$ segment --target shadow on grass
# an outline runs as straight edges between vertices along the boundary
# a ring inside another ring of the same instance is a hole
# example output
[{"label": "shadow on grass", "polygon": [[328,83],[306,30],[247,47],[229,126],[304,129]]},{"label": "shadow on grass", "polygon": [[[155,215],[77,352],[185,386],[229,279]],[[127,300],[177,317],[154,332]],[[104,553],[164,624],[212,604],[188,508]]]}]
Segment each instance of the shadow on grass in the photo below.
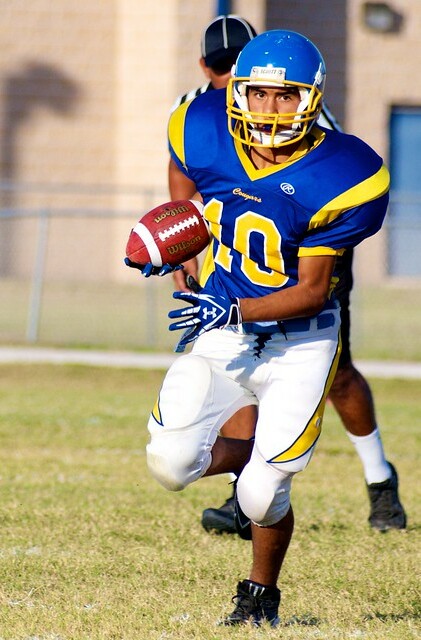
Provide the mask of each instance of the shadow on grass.
[{"label": "shadow on grass", "polygon": [[310,613],[308,613],[301,616],[293,616],[287,621],[286,621],[284,626],[291,626],[295,625],[304,626],[315,626],[320,625],[322,621],[318,618]]},{"label": "shadow on grass", "polygon": [[[384,623],[390,622],[395,623],[407,621],[417,621],[421,620],[421,611],[417,612],[405,611],[401,613],[385,613],[377,612],[373,614],[368,614],[363,617],[363,622],[368,622],[378,620]],[[293,616],[282,625],[286,627],[297,626],[319,626],[324,621],[310,613],[299,616]]]},{"label": "shadow on grass", "polygon": [[401,613],[383,613],[377,612],[374,614],[369,614],[363,617],[364,622],[374,620],[378,620],[382,622],[393,622],[395,623],[405,621],[417,621],[421,620],[421,611],[419,612],[405,611]]}]

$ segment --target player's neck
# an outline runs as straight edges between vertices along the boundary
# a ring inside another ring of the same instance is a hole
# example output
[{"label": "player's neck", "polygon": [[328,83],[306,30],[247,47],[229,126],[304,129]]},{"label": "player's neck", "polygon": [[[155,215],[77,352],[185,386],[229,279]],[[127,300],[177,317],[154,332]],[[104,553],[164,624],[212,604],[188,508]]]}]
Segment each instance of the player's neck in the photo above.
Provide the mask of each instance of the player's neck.
[{"label": "player's neck", "polygon": [[290,158],[299,146],[299,142],[279,148],[249,147],[249,158],[257,169],[263,169],[272,166],[284,163]]}]

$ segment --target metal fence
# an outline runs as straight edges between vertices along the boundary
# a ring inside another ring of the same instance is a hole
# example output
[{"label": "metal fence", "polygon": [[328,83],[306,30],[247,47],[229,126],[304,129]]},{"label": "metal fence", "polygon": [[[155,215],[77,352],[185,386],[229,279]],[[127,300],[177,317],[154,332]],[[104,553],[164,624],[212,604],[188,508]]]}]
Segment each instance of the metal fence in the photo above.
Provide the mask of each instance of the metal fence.
[{"label": "metal fence", "polygon": [[[167,314],[173,303],[171,277],[145,279],[123,265],[125,244],[131,227],[143,213],[159,203],[169,199],[165,189],[140,190],[134,187],[115,188],[91,185],[22,185],[0,185],[1,208],[0,215],[0,342],[4,344],[38,344],[76,347],[148,350],[172,350],[175,337],[167,331]],[[421,341],[419,327],[421,316],[421,261],[418,250],[421,238],[421,218],[413,215],[407,220],[389,215],[386,223],[388,242],[398,244],[406,260],[398,264],[411,267],[409,277],[397,280],[386,278],[383,284],[372,287],[359,286],[353,295],[353,347],[359,357],[421,359]],[[392,193],[391,207],[402,209],[402,200],[395,201]],[[396,313],[399,313],[400,332],[396,332]],[[385,272],[390,273],[393,265],[386,265]]]}]

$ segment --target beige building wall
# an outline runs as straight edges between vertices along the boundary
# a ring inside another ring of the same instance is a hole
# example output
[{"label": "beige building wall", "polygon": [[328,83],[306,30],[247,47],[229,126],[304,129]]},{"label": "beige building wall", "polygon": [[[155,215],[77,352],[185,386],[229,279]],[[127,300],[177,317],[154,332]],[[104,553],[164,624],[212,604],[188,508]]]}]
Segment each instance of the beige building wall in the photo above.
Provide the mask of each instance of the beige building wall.
[{"label": "beige building wall", "polygon": [[[117,115],[116,178],[119,184],[140,185],[166,191],[166,170],[167,158],[166,127],[170,109],[176,96],[204,83],[204,77],[199,66],[201,33],[214,16],[215,0],[165,0],[157,6],[152,3],[142,3],[137,0],[120,0],[115,3],[117,7],[116,46],[116,95]],[[236,2],[237,10],[261,30],[264,24],[264,1]]]},{"label": "beige building wall", "polygon": [[[106,259],[107,249],[113,241],[112,228],[80,215],[64,222],[65,211],[69,209],[105,210],[113,207],[113,197],[101,194],[101,186],[113,184],[116,178],[116,74],[118,57],[116,43],[116,3],[102,0],[85,0],[81,3],[64,0],[55,3],[50,0],[14,1],[2,4],[2,19],[0,23],[0,70],[1,78],[0,101],[1,116],[0,133],[1,142],[0,177],[2,181],[11,181],[25,185],[25,189],[16,193],[0,192],[3,207],[46,211],[59,208],[63,213],[60,219],[51,219],[49,224],[48,271],[58,277],[92,279],[111,276],[110,264]],[[21,222],[2,226],[1,255],[12,254],[15,275],[25,275],[33,266],[34,241],[38,232],[33,220],[27,218]],[[97,246],[104,248],[88,267],[85,255],[90,253],[93,237]]]},{"label": "beige building wall", "polygon": [[[1,138],[0,181],[26,185],[17,193],[0,190],[1,207],[37,210],[81,211],[77,218],[53,219],[49,222],[47,275],[72,279],[130,279],[130,274],[121,264],[129,228],[144,211],[167,198],[166,176],[168,157],[166,139],[166,126],[170,108],[176,96],[204,81],[198,64],[201,31],[214,15],[214,0],[165,0],[156,4],[129,0],[85,0],[83,4],[69,0],[34,0],[30,3],[14,0],[4,5],[0,27],[0,134]],[[35,248],[31,246],[23,253],[18,246],[24,238],[33,239],[37,232],[34,221],[25,219],[17,223],[3,223],[0,252],[8,266],[13,261],[14,275],[28,275],[33,266]],[[238,2],[238,11],[250,9],[250,20],[263,24],[263,2]],[[116,220],[83,216],[87,212],[127,212],[129,216]],[[86,268],[86,254],[91,256],[90,266]]]},{"label": "beige building wall", "polygon": [[115,81],[117,62],[115,32],[116,16],[115,3],[102,0],[84,0],[83,4],[70,1],[33,0],[29,4],[23,0],[2,3],[2,19],[0,24],[1,124],[2,141],[8,140],[8,149],[3,149],[1,173],[21,181],[79,182],[84,184],[112,178],[114,162],[114,138],[111,133],[115,125]]},{"label": "beige building wall", "polygon": [[[76,209],[128,213],[118,221],[82,217],[51,222],[48,272],[69,278],[130,280],[130,275],[121,263],[129,228],[144,211],[167,198],[166,175],[168,156],[165,136],[168,112],[175,97],[204,81],[198,64],[201,32],[214,14],[215,0],[161,0],[160,4],[133,0],[84,0],[83,4],[68,0],[13,0],[3,4],[0,26],[0,96],[0,180],[42,186],[16,194],[0,191],[3,208],[11,207]],[[314,0],[303,0],[291,4],[303,26],[316,23],[319,13],[323,19],[316,28],[329,28],[332,56],[335,51],[335,20],[339,21],[339,9],[346,8],[345,46],[346,72],[344,80],[334,68],[338,83],[343,80],[345,125],[387,157],[389,108],[393,103],[421,104],[421,84],[416,82],[421,64],[421,3],[410,0],[396,0],[393,7],[404,15],[402,30],[395,34],[373,34],[361,24],[361,0],[336,0],[322,5]],[[364,264],[365,277],[383,278],[385,273],[384,239],[381,234],[359,249],[358,264]],[[260,0],[233,1],[233,11],[245,17],[260,31],[265,28],[268,3]],[[33,257],[16,251],[15,269],[24,275],[31,267]],[[8,250],[18,243],[15,225],[7,239]],[[88,250],[92,258],[88,271],[84,257]],[[273,3],[281,18],[284,5]],[[30,222],[19,223],[29,233]],[[291,26],[270,23],[269,27]]]},{"label": "beige building wall", "polygon": [[[389,156],[389,120],[391,107],[395,105],[421,106],[421,82],[419,82],[421,65],[421,3],[413,0],[397,0],[389,4],[401,17],[401,29],[394,33],[377,33],[370,30],[364,25],[362,7],[363,3],[358,0],[348,0],[348,41],[347,76],[348,94],[346,106],[346,124],[348,130],[363,138],[381,154],[388,164]],[[385,277],[386,259],[386,233],[384,230],[357,248],[356,276],[368,281],[379,281]]]}]

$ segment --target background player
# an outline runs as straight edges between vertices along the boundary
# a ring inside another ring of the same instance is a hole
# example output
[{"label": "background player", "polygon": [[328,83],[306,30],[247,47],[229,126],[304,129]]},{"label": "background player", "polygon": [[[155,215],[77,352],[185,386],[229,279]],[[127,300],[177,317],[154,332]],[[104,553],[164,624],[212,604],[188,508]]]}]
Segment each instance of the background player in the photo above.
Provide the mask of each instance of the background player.
[{"label": "background player", "polygon": [[251,24],[239,16],[231,14],[215,17],[204,30],[201,41],[201,56],[199,60],[199,64],[205,76],[209,80],[204,85],[178,97],[172,107],[171,112],[180,105],[210,90],[222,88],[226,88],[228,81],[231,76],[231,70],[239,53],[248,42],[258,34]]},{"label": "background player", "polygon": [[[335,271],[339,279],[335,292],[340,304],[342,350],[337,371],[329,396],[362,463],[370,502],[369,524],[374,528],[383,531],[392,528],[403,529],[406,525],[406,516],[398,495],[398,478],[395,468],[386,460],[376,418],[373,397],[368,382],[353,364],[350,348],[350,295],[353,284],[352,268],[353,252],[352,248],[337,258]],[[211,89],[225,88],[231,75],[231,68],[239,52],[256,34],[255,28],[240,16],[230,15],[216,17],[205,29],[202,36],[200,65],[209,81],[201,87],[181,96],[175,102],[172,109]],[[202,516],[202,524],[206,530],[220,532],[235,533],[234,510],[234,491],[221,507],[204,509]],[[225,424],[221,432],[226,437],[249,439],[253,436],[256,417],[256,407],[250,406],[242,409]],[[169,192],[172,200],[192,198],[196,192],[196,185],[179,170],[171,159],[169,165]],[[175,271],[173,275],[176,288],[182,291],[189,290],[185,280],[189,274],[198,280],[198,261],[194,259],[185,263],[183,270]],[[341,130],[335,118],[324,103],[318,123],[326,128]],[[242,536],[249,537],[249,528],[242,530]]]},{"label": "background player", "polygon": [[[389,175],[380,157],[361,140],[314,126],[321,108],[325,77],[324,61],[316,47],[301,34],[280,30],[263,33],[248,43],[238,57],[229,90],[209,92],[179,107],[172,115],[168,127],[171,155],[179,170],[192,178],[206,205],[204,211],[213,235],[212,260],[207,262],[201,293],[175,292],[173,296],[193,306],[172,311],[170,330],[184,329],[177,350],[194,341],[192,352],[177,359],[168,371],[148,424],[151,439],[146,451],[150,471],[163,486],[176,492],[202,476],[231,471],[238,474],[237,492],[240,508],[252,520],[253,560],[249,578],[238,583],[235,610],[223,622],[227,625],[268,622],[277,625],[280,596],[277,580],[292,535],[294,521],[290,500],[291,478],[308,464],[320,433],[325,400],[336,369],[338,356],[339,308],[332,294],[335,257],[379,230],[387,210]],[[259,406],[254,443],[218,437],[220,427],[238,408],[254,403]],[[206,150],[196,143],[200,137]]]}]

